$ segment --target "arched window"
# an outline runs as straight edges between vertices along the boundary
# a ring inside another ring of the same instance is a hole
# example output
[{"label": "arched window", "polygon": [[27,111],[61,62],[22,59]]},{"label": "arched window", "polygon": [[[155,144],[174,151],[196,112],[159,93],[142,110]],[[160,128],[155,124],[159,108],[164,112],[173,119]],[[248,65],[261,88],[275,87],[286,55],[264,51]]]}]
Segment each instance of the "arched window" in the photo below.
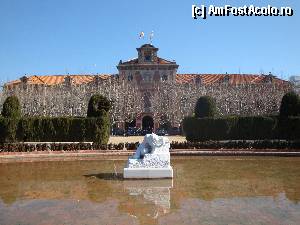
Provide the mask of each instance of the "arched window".
[{"label": "arched window", "polygon": [[129,74],[127,78],[129,80],[127,81],[132,81],[133,79],[133,78],[132,74]]},{"label": "arched window", "polygon": [[230,79],[229,75],[225,74],[227,75],[223,78],[223,83],[224,83],[228,84],[230,80]]},{"label": "arched window", "polygon": [[151,82],[151,74],[147,72],[143,74],[143,81],[146,82]]},{"label": "arched window", "polygon": [[145,92],[144,95],[144,109],[149,109],[151,106],[150,96],[151,96],[149,92]]},{"label": "arched window", "polygon": [[272,74],[270,71],[269,75],[266,75],[263,81],[265,83],[272,83],[274,79],[275,76],[273,75]]},{"label": "arched window", "polygon": [[157,82],[160,81],[161,78],[160,77],[159,71],[155,71],[154,75],[153,80]]},{"label": "arched window", "polygon": [[142,77],[140,72],[138,70],[135,74],[135,79],[138,84],[142,81],[143,78]]},{"label": "arched window", "polygon": [[69,76],[69,75],[65,77],[64,80],[65,85],[69,86],[72,85],[73,80],[71,76]]},{"label": "arched window", "polygon": [[163,81],[167,81],[168,79],[168,77],[165,73],[163,76],[162,74],[161,80]]},{"label": "arched window", "polygon": [[195,83],[198,85],[201,85],[202,81],[201,77],[197,76],[195,79]]},{"label": "arched window", "polygon": [[145,61],[151,61],[151,51],[145,51],[144,54]]},{"label": "arched window", "polygon": [[99,84],[101,80],[99,76],[95,76],[93,79],[94,82],[97,86]]}]

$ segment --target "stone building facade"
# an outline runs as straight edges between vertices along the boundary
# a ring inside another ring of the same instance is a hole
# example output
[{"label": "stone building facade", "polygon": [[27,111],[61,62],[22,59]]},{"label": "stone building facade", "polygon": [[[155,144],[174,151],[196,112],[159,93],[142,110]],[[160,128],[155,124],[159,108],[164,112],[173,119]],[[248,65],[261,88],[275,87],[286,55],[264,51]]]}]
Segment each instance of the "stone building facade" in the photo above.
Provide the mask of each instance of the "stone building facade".
[{"label": "stone building facade", "polygon": [[138,48],[137,47],[138,56],[137,58],[124,62],[120,61],[117,67],[119,74],[120,78],[125,80],[133,85],[137,86],[144,100],[144,106],[143,112],[137,115],[136,120],[136,127],[142,127],[144,122],[144,127],[156,127],[160,126],[153,121],[154,113],[151,109],[152,104],[150,99],[153,94],[156,90],[157,84],[161,82],[175,82],[178,66],[175,61],[171,61],[158,57],[157,53],[159,49],[149,44],[145,44]]},{"label": "stone building facade", "polygon": [[179,66],[176,62],[161,58],[157,55],[159,49],[150,44],[145,44],[137,48],[138,56],[132,60],[121,61],[117,64],[118,74],[76,75],[50,75],[42,76],[38,75],[24,76],[19,79],[6,83],[1,93],[1,105],[6,97],[10,95],[17,95],[22,105],[22,112],[24,116],[86,116],[88,100],[94,93],[100,93],[112,101],[111,120],[113,125],[118,127],[133,126],[145,129],[152,128],[156,129],[165,122],[170,122],[172,126],[178,127],[185,116],[192,115],[196,101],[201,96],[210,94],[216,101],[219,115],[261,115],[278,113],[280,102],[283,95],[292,88],[291,83],[271,75],[243,74],[178,74],[177,70]]}]

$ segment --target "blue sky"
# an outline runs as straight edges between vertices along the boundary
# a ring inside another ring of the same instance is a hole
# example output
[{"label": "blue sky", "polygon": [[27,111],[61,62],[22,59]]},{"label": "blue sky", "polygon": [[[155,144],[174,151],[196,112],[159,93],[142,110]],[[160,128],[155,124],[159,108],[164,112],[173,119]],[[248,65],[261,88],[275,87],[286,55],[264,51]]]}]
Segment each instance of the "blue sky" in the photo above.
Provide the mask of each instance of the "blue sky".
[{"label": "blue sky", "polygon": [[[266,73],[270,71],[279,77],[287,78],[292,75],[300,75],[300,18],[299,14],[300,4],[298,0],[274,1],[226,1],[154,0],[150,1],[142,0],[113,0],[107,1],[93,0],[0,0],[0,81],[4,82],[21,77],[25,74],[35,74],[39,75],[58,74],[117,73],[116,66],[120,59],[125,60],[133,58],[137,55],[136,48],[149,41],[138,39],[138,33],[143,30],[147,35],[153,30],[155,36],[153,42],[155,46],[160,48],[159,55],[167,59],[174,59],[180,65],[178,73]],[[192,4],[203,4],[207,5],[212,4],[220,6],[227,4],[234,6],[240,6],[252,4],[259,6],[264,6],[269,4],[273,6],[291,6],[294,10],[294,17],[209,17],[205,20],[200,19],[196,20],[192,19],[191,12]]]}]

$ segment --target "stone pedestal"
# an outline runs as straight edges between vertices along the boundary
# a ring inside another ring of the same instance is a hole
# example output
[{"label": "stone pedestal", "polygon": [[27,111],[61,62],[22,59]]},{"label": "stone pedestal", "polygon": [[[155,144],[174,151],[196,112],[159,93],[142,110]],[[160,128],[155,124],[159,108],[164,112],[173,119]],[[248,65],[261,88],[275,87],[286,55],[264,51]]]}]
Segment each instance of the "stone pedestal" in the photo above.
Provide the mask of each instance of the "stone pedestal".
[{"label": "stone pedestal", "polygon": [[165,178],[172,178],[173,176],[173,170],[171,166],[167,167],[169,168],[124,168],[124,178],[135,179],[146,179]]},{"label": "stone pedestal", "polygon": [[129,158],[126,165],[124,169],[124,178],[129,179],[144,179],[167,178],[173,178],[173,170],[170,164],[170,154],[169,149],[170,145],[169,140],[165,137],[160,137],[154,134],[149,134],[145,136],[143,143],[141,143],[136,152],[133,156]]}]

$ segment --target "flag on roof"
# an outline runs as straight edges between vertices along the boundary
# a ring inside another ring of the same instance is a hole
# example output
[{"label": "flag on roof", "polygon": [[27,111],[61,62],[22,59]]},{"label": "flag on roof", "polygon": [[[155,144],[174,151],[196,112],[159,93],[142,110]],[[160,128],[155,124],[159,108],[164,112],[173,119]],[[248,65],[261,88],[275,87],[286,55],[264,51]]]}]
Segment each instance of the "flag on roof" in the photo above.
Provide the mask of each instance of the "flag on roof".
[{"label": "flag on roof", "polygon": [[144,38],[144,32],[143,31],[139,33],[139,38],[141,38],[139,39]]}]

